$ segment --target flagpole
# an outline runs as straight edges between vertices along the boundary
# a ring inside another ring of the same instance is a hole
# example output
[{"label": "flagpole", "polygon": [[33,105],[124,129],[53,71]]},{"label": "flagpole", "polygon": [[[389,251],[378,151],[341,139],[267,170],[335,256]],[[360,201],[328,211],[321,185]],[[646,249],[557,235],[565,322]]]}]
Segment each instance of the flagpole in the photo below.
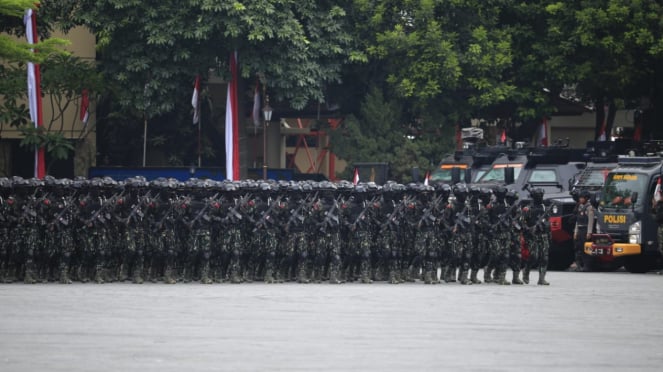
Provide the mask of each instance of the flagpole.
[{"label": "flagpole", "polygon": [[143,151],[143,155],[142,166],[145,167],[146,165],[146,147],[147,127],[147,117],[145,113],[144,116],[144,132]]},{"label": "flagpole", "polygon": [[199,114],[198,129],[198,168],[202,167],[201,166],[201,155],[202,151],[201,138],[202,115],[201,111]]}]

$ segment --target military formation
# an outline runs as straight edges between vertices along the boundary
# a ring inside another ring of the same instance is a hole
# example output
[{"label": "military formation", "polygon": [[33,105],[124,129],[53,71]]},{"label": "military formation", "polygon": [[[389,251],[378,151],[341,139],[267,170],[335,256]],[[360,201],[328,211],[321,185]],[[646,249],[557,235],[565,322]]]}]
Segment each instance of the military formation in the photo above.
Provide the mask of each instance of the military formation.
[{"label": "military formation", "polygon": [[[487,189],[464,185],[384,184],[339,182],[229,181],[157,179],[149,182],[140,176],[117,182],[111,178],[79,179],[27,179],[14,177],[0,179],[0,281],[6,283],[21,281],[26,283],[49,282],[162,282],[239,283],[257,281],[268,282],[331,283],[384,281],[395,284],[407,282],[479,284],[483,281],[504,285],[529,283],[531,270],[538,270],[538,285],[548,285],[545,278],[550,240],[548,209],[543,203],[543,189],[530,189],[531,201],[523,203],[514,192],[502,187]],[[512,270],[512,277],[507,280],[507,269]]]}]

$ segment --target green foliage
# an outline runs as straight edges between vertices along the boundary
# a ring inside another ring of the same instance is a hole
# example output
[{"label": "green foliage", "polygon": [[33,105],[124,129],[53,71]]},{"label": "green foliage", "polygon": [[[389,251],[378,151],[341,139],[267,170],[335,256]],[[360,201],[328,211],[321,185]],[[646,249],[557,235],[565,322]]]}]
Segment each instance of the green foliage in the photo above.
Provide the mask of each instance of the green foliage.
[{"label": "green foliage", "polygon": [[19,129],[23,137],[20,143],[20,146],[29,148],[38,147],[44,147],[46,152],[50,154],[53,158],[61,160],[67,159],[74,150],[74,147],[71,141],[63,136],[63,134],[58,132],[48,131],[43,127],[24,126]]},{"label": "green foliage", "polygon": [[273,99],[289,102],[293,108],[303,108],[309,100],[325,102],[324,89],[327,83],[340,81],[341,66],[349,59],[362,60],[362,53],[352,48],[353,41],[345,20],[345,10],[332,1],[306,2],[287,0],[272,1],[256,0],[242,2],[209,0],[163,1],[104,0],[100,1],[65,1],[63,5],[58,5],[60,14],[72,14],[67,27],[79,24],[89,27],[98,37],[98,47],[102,57],[101,70],[118,84],[118,89],[114,92],[120,108],[137,116],[155,117],[172,111],[177,107],[178,93],[184,86],[189,86],[193,75],[210,69],[227,78],[227,61],[232,51],[238,51],[241,73],[244,78],[259,77],[268,88]]},{"label": "green foliage", "polygon": [[[25,62],[29,61],[37,63],[41,63],[50,56],[54,54],[68,54],[60,48],[69,44],[68,41],[60,39],[48,39],[32,45],[18,40],[6,34],[0,34],[0,60],[4,60],[10,62]],[[0,0],[0,19],[15,18],[22,19],[26,9],[38,10],[39,1],[25,0]],[[11,32],[11,20],[7,24],[0,26],[0,32]],[[24,35],[20,31],[18,35]],[[36,54],[33,49],[38,51]]]}]

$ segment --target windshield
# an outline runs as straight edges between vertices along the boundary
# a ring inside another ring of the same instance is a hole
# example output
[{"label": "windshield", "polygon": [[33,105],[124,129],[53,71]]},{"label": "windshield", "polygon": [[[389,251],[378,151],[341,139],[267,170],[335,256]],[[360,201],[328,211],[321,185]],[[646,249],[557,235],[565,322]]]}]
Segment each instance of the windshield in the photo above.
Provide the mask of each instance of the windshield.
[{"label": "windshield", "polygon": [[462,179],[464,177],[463,173],[467,168],[467,164],[450,164],[448,165],[442,165],[438,167],[435,171],[433,171],[430,177],[430,181],[434,181],[451,182],[452,180],[452,169],[457,167],[460,171],[459,175]]},{"label": "windshield", "polygon": [[578,186],[591,187],[602,186],[610,170],[611,169],[605,168],[588,168],[583,172],[581,173],[575,185]]},{"label": "windshield", "polygon": [[484,174],[478,182],[478,183],[505,182],[505,168],[509,167],[514,169],[514,179],[517,179],[522,169],[522,164],[495,164],[489,171]]},{"label": "windshield", "polygon": [[[636,191],[640,196],[644,196],[647,178],[644,174],[630,173],[611,173],[607,176],[601,198],[600,205],[606,208],[628,208],[632,207],[631,196]],[[641,204],[642,197],[639,197],[636,206]]]}]

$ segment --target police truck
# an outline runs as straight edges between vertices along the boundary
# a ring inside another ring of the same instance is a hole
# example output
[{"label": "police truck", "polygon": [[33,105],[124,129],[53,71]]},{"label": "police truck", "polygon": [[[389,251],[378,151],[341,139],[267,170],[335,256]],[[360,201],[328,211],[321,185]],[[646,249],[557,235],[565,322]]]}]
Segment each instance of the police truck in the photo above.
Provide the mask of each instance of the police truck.
[{"label": "police truck", "polygon": [[663,158],[656,156],[619,156],[617,167],[608,173],[598,199],[598,208],[596,212],[596,228],[591,240],[584,245],[584,253],[598,260],[605,262],[614,261],[616,266],[622,264],[629,272],[643,273],[661,266],[661,255],[658,247],[657,226],[653,212],[652,200],[655,188],[663,169]]}]

